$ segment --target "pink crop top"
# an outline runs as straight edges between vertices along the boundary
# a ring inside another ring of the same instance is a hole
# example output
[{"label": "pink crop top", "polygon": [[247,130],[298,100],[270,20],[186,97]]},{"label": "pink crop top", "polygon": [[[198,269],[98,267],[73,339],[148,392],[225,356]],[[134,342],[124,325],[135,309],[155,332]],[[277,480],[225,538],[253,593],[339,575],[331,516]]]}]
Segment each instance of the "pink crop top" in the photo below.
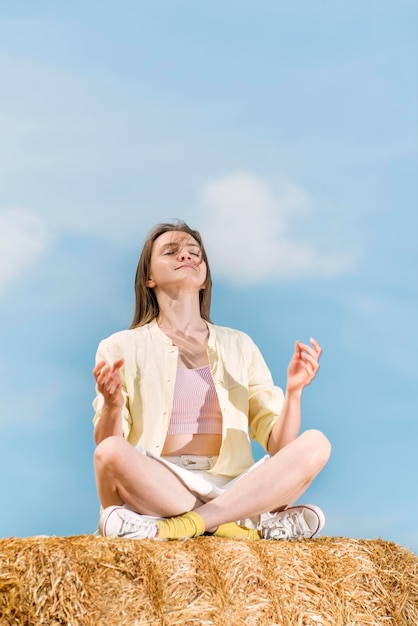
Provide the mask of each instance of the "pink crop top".
[{"label": "pink crop top", "polygon": [[178,368],[175,385],[172,412],[168,431],[168,435],[183,434],[222,434],[222,416],[209,365],[194,369]]}]

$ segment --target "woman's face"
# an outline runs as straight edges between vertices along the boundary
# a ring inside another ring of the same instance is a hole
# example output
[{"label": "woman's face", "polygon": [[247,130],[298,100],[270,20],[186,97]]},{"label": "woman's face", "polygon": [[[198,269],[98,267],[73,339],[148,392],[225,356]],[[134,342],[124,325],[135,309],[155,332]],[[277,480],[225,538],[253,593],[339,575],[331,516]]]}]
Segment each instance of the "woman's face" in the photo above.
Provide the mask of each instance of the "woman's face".
[{"label": "woman's face", "polygon": [[147,285],[155,290],[169,291],[173,290],[200,291],[206,280],[206,265],[202,258],[201,248],[196,240],[190,234],[180,231],[168,231],[158,237],[153,244],[150,267],[150,274]]}]

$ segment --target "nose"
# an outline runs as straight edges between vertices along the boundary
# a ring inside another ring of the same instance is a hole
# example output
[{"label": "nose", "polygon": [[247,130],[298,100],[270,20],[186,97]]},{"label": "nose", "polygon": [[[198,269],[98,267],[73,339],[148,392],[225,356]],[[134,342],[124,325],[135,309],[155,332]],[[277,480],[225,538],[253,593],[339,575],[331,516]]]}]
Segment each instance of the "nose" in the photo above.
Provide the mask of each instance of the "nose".
[{"label": "nose", "polygon": [[191,254],[185,248],[181,248],[179,251],[178,255],[178,259],[181,261],[185,260],[186,259],[191,260]]}]

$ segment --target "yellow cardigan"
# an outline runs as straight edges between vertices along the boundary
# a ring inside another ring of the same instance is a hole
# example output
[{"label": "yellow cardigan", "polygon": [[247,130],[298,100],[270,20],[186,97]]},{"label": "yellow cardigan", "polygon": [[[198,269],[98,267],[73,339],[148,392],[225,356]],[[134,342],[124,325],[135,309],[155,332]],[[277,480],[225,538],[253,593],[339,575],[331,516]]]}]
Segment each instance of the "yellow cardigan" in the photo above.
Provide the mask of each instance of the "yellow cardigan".
[{"label": "yellow cardigan", "polygon": [[[266,449],[269,435],[274,424],[280,415],[284,398],[282,390],[273,384],[272,376],[259,350],[249,336],[243,332],[207,323],[209,330],[208,349],[209,363],[223,418],[221,451],[217,462],[210,472],[233,477],[239,475],[254,463],[249,435]],[[133,445],[140,445],[156,455],[160,456],[166,437],[170,418],[178,360],[178,349],[154,321],[137,328],[118,332],[100,342],[96,356],[96,363],[104,359],[109,365],[122,357],[125,362],[121,371],[122,389],[125,400],[122,416],[124,437]],[[99,393],[92,404],[95,410],[94,425],[100,418],[104,397]]]}]

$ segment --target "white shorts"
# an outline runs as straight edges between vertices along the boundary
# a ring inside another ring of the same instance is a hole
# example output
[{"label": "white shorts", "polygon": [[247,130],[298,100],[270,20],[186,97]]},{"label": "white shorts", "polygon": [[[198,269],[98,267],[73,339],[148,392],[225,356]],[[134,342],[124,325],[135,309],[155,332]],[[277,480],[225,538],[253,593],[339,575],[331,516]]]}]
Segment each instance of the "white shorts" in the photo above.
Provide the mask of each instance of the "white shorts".
[{"label": "white shorts", "polygon": [[[202,456],[192,455],[170,456],[159,457],[139,445],[135,447],[139,452],[160,462],[170,469],[174,473],[190,492],[203,502],[207,502],[217,497],[223,493],[235,483],[248,474],[256,467],[262,464],[271,457],[267,454],[245,471],[236,477],[232,478],[227,476],[207,473],[215,464],[217,460],[218,456]],[[257,527],[259,522],[260,516],[255,516],[252,518],[237,522],[248,527]]]}]

